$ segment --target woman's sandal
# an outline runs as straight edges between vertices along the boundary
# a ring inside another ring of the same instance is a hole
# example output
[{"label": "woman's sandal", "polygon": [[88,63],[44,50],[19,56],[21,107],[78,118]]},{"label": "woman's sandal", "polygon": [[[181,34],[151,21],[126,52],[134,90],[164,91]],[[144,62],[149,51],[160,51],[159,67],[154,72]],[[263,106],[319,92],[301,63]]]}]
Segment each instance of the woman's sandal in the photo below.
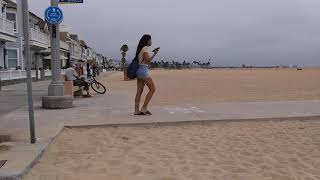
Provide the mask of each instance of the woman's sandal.
[{"label": "woman's sandal", "polygon": [[141,112],[137,113],[134,113],[134,115],[147,115],[145,113]]},{"label": "woman's sandal", "polygon": [[147,110],[146,112],[141,112],[144,113],[146,115],[152,115],[152,113],[151,112]]}]

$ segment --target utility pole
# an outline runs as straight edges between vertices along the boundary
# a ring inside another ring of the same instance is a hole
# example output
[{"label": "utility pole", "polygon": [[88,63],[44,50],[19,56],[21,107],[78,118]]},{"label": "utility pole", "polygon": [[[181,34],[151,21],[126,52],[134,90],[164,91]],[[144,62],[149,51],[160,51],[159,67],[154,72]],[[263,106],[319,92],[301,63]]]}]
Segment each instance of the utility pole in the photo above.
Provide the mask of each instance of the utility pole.
[{"label": "utility pole", "polygon": [[31,142],[32,144],[36,143],[35,131],[34,114],[33,100],[32,93],[32,86],[31,67],[30,49],[29,34],[29,15],[28,4],[28,0],[21,0],[22,2],[23,25],[24,43],[24,50],[26,65],[27,82],[28,100],[29,120],[30,130],[31,138]]},{"label": "utility pole", "polygon": [[[52,76],[52,80],[49,86],[48,91],[48,95],[51,96],[64,96],[64,85],[63,83],[60,79],[61,70],[60,51],[60,37],[59,24],[50,24],[50,28],[51,32],[50,34],[51,46],[51,60]],[[51,0],[51,6],[54,7],[58,7],[58,0]]]}]

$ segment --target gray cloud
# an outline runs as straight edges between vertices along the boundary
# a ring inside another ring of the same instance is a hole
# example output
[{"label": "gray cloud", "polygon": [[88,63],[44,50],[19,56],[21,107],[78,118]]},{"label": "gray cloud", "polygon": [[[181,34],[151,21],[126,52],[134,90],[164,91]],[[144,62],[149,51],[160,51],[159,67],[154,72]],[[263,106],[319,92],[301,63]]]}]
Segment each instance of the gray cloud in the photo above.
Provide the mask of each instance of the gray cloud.
[{"label": "gray cloud", "polygon": [[[214,0],[140,0],[136,1],[128,0],[119,1],[115,0],[84,0],[85,4],[75,5],[61,5],[65,15],[64,24],[68,25],[74,32],[79,34],[82,39],[87,40],[89,44],[96,48],[107,56],[119,58],[119,48],[122,43],[128,43],[130,50],[129,57],[132,58],[139,38],[145,33],[149,33],[153,36],[154,46],[161,46],[161,52],[159,57],[163,57],[179,59],[213,59],[219,65],[236,65],[243,64],[264,65],[293,64],[310,66],[315,65],[319,66],[320,28],[318,21],[320,17],[320,1],[316,0],[241,0],[226,0],[222,1]],[[49,5],[49,0],[29,0],[31,9],[42,17],[44,9]]]}]

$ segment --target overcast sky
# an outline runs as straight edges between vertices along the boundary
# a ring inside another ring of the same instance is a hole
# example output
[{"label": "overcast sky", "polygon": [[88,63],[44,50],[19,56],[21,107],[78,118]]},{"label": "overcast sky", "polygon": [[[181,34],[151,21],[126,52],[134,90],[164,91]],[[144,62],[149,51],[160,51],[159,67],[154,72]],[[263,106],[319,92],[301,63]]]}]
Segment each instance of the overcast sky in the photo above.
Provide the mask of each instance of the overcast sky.
[{"label": "overcast sky", "polygon": [[[85,4],[67,5],[61,5],[65,16],[63,24],[67,25],[71,32],[79,34],[80,38],[86,40],[88,44],[107,56],[119,59],[120,54],[119,49],[122,43],[129,44],[129,59],[134,55],[139,38],[146,32],[153,36],[154,47],[160,46],[161,48],[158,58],[163,58],[179,60],[203,60],[212,59],[216,65],[238,65],[242,64],[261,65],[278,65],[282,64],[289,65],[320,66],[320,0],[206,0],[84,0]],[[49,0],[29,0],[29,8],[43,18],[43,12],[49,4]]]}]

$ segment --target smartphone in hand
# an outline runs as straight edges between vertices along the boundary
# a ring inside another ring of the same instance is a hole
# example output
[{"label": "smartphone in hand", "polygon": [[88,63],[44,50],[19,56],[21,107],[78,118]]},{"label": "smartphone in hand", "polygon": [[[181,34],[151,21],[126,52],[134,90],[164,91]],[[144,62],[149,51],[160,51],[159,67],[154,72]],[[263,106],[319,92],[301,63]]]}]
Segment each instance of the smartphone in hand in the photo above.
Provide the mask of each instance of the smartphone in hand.
[{"label": "smartphone in hand", "polygon": [[152,51],[152,52],[159,51],[160,47],[157,48]]}]

